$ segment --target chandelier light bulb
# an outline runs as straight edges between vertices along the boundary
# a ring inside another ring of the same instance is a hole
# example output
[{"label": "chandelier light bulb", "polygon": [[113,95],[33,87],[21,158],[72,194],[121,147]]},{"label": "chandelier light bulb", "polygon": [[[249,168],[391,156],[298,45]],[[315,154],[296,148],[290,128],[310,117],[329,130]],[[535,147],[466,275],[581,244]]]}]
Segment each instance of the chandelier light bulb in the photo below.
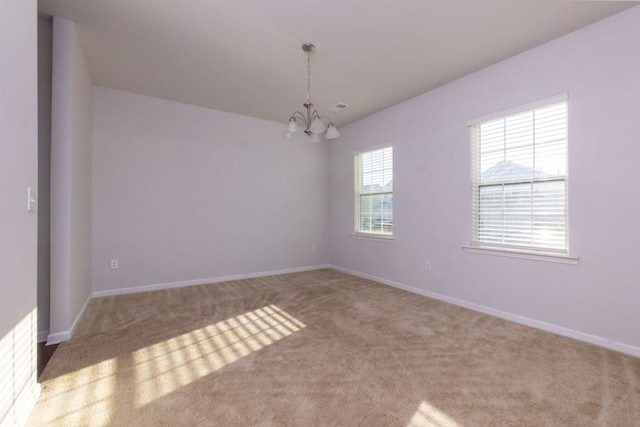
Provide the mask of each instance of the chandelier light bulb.
[{"label": "chandelier light bulb", "polygon": [[326,130],[326,126],[320,117],[315,117],[317,118],[314,118],[309,129],[311,132],[319,134],[325,131]]},{"label": "chandelier light bulb", "polygon": [[334,123],[330,123],[326,131],[325,138],[328,139],[334,139],[339,137],[340,135],[339,131],[337,129],[333,124]]},{"label": "chandelier light bulb", "polygon": [[288,130],[289,133],[295,133],[297,130],[297,123],[296,119],[292,117],[289,121]]}]

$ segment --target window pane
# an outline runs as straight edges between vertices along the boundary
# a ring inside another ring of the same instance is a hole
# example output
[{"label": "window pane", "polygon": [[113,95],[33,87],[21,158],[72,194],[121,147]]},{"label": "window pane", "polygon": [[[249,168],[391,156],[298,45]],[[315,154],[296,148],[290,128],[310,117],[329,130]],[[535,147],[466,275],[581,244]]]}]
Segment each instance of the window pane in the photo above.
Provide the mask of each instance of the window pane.
[{"label": "window pane", "polygon": [[392,147],[363,153],[356,155],[356,179],[359,183],[356,196],[356,231],[370,233],[391,235],[393,227],[393,208],[392,204],[393,190],[393,166]]},{"label": "window pane", "polygon": [[477,124],[472,127],[472,163],[474,220],[473,225],[473,241],[477,243],[560,250],[566,250],[567,232],[566,214],[567,210],[566,178],[567,168],[567,110],[566,101]]},{"label": "window pane", "polygon": [[359,223],[360,231],[380,233],[391,233],[393,228],[393,206],[392,199],[393,195],[389,192],[384,194],[366,195],[360,195],[360,212]]},{"label": "window pane", "polygon": [[533,198],[534,202],[533,217],[534,226],[533,233],[533,246],[544,247],[550,247],[558,249],[563,249],[566,238],[566,190],[565,181],[550,181],[537,183],[533,186]]},{"label": "window pane", "polygon": [[496,186],[480,187],[479,225],[479,240],[484,242],[493,243],[502,243],[503,239],[503,226],[504,222],[503,209],[504,200],[503,187],[500,185]]},{"label": "window pane", "polygon": [[530,244],[532,240],[532,187],[529,182],[524,184],[513,184],[504,186],[504,209],[505,213],[504,228],[504,239],[503,243],[521,246],[526,246]]}]

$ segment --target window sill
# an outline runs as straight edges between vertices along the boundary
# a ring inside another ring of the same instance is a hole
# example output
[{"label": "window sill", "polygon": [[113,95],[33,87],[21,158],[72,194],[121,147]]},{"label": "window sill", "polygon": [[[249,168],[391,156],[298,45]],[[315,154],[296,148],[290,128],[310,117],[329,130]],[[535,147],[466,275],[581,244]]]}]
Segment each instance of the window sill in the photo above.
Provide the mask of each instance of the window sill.
[{"label": "window sill", "polygon": [[466,252],[494,256],[498,256],[516,258],[538,261],[564,264],[577,265],[579,261],[579,257],[569,255],[553,253],[499,248],[479,246],[463,246],[463,250]]},{"label": "window sill", "polygon": [[361,233],[354,233],[350,235],[352,239],[362,240],[366,240],[384,242],[391,243],[395,242],[394,236],[386,235],[373,234]]}]

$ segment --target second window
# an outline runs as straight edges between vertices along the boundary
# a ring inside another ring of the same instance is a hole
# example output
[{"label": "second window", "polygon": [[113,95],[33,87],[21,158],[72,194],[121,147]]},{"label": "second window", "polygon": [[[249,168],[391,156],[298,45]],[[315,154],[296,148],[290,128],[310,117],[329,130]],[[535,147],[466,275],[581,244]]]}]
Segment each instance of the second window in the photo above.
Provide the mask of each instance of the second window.
[{"label": "second window", "polygon": [[363,152],[355,154],[355,233],[375,235],[381,237],[392,237],[393,233],[393,147],[387,147]]}]

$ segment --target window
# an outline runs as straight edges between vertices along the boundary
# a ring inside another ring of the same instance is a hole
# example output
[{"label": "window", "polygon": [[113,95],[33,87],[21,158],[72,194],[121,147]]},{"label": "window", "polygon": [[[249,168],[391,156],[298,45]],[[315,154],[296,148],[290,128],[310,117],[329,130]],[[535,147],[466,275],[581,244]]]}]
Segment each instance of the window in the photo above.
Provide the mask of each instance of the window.
[{"label": "window", "polygon": [[568,250],[567,207],[567,106],[566,95],[526,110],[471,123],[472,201],[472,246],[485,246],[559,253],[566,254]]},{"label": "window", "polygon": [[391,146],[379,149],[355,154],[355,232],[385,237],[392,237],[393,233],[393,150]]}]

